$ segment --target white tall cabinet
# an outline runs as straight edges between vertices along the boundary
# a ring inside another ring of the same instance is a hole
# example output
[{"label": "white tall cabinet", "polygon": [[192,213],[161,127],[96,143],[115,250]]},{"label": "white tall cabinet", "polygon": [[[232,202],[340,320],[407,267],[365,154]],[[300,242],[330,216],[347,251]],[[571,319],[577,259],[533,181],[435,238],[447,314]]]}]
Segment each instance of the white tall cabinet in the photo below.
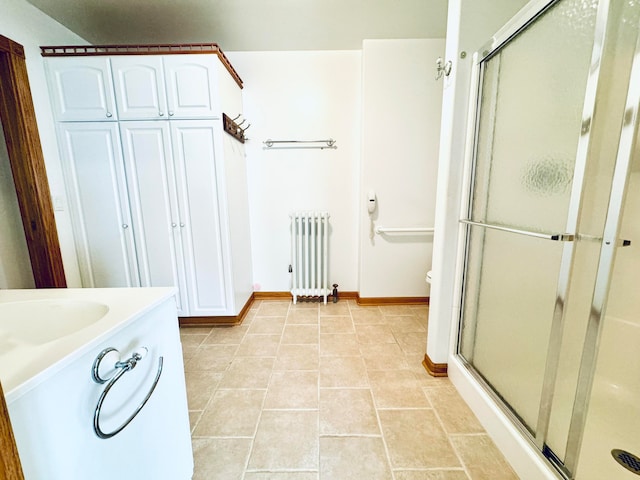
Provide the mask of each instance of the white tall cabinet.
[{"label": "white tall cabinet", "polygon": [[252,295],[252,275],[244,146],[222,131],[222,111],[234,117],[242,111],[241,89],[216,54],[180,54],[172,55],[77,56],[46,58],[52,102],[56,116],[77,250],[83,285],[89,287],[177,286],[178,315],[186,317],[233,316],[240,312]]}]

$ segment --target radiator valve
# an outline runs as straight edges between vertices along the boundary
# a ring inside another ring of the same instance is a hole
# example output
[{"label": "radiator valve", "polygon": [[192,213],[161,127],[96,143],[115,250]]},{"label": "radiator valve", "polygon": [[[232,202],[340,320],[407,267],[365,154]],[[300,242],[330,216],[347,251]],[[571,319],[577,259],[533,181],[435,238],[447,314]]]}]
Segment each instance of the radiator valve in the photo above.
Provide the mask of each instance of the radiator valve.
[{"label": "radiator valve", "polygon": [[338,284],[333,284],[333,292],[332,290],[333,303],[337,303],[339,299],[338,288],[337,290]]}]

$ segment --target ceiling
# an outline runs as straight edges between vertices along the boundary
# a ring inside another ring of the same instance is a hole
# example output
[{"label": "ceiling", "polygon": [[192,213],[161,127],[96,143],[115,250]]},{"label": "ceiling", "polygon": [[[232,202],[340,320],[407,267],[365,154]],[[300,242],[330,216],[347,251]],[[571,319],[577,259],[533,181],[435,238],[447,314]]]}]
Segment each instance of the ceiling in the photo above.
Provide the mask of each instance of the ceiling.
[{"label": "ceiling", "polygon": [[226,51],[301,50],[326,50],[361,49],[363,39],[427,38],[444,37],[446,28],[447,0],[26,0],[92,44],[131,44],[216,42]]}]

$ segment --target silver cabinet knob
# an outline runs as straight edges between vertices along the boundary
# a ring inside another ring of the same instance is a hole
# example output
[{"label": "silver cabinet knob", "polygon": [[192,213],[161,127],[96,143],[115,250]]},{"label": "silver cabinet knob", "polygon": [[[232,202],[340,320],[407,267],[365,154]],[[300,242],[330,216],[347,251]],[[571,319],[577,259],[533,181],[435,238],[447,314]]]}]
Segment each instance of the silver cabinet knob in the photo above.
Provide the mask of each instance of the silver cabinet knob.
[{"label": "silver cabinet knob", "polygon": [[170,111],[168,112],[169,116],[173,116],[174,114],[174,112],[172,111]]},{"label": "silver cabinet knob", "polygon": [[160,117],[164,116],[164,112],[160,111],[159,114],[159,116],[162,116]]},{"label": "silver cabinet knob", "polygon": [[107,118],[111,118],[112,117],[112,113],[110,112],[106,112],[106,116]]},{"label": "silver cabinet knob", "polygon": [[172,223],[171,225],[174,229],[175,227],[176,229],[177,225],[176,223]]},{"label": "silver cabinet knob", "polygon": [[180,223],[180,227],[184,227],[186,225],[184,223]]},{"label": "silver cabinet knob", "polygon": [[123,229],[127,229],[129,227],[128,224],[123,224],[122,227]]}]

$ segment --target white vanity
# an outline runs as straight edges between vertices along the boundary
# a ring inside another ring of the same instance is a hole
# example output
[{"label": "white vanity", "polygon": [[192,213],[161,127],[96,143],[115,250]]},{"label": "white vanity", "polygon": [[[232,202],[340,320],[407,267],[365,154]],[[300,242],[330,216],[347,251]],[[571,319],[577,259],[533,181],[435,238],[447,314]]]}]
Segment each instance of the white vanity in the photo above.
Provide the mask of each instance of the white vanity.
[{"label": "white vanity", "polygon": [[66,480],[77,479],[110,480],[116,478],[167,480],[189,480],[194,472],[182,355],[177,319],[174,288],[0,290],[0,375],[26,480]]}]

